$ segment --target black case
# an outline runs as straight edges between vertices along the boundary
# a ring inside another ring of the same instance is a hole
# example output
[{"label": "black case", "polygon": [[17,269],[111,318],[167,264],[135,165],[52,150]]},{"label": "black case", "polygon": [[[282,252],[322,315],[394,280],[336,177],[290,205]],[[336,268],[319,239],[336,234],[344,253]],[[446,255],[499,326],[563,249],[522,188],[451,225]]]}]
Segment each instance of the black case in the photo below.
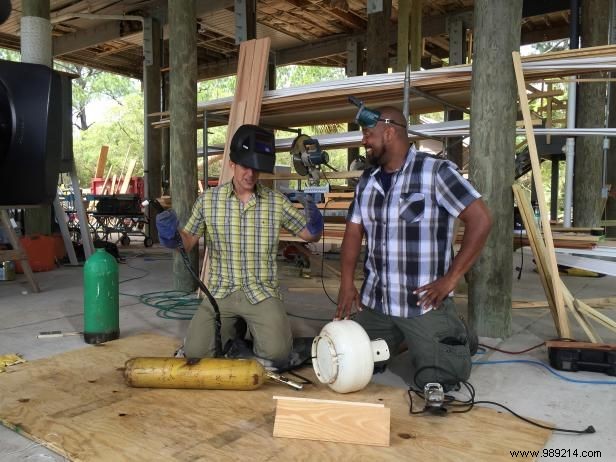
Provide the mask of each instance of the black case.
[{"label": "black case", "polygon": [[573,346],[571,347],[548,347],[548,353],[551,366],[559,370],[576,372],[581,371],[602,372],[612,376],[616,376],[616,351],[610,351],[588,348],[577,348]]}]

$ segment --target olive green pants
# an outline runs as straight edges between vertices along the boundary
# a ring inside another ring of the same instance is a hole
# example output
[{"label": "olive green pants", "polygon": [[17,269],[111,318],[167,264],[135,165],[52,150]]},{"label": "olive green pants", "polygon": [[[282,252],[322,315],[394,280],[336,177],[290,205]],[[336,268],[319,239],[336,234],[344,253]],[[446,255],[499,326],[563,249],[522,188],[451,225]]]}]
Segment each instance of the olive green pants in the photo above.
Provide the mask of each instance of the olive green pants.
[{"label": "olive green pants", "polygon": [[402,342],[406,342],[409,351],[403,355],[409,359],[404,363],[405,369],[400,375],[409,385],[422,389],[426,383],[435,382],[451,386],[469,378],[471,369],[471,359],[466,329],[456,312],[454,302],[449,298],[443,301],[439,310],[433,310],[421,316],[410,318],[402,318],[383,314],[367,308],[358,313],[355,319],[366,331],[371,339],[382,338],[388,343],[392,359],[396,355]]},{"label": "olive green pants", "polygon": [[[235,337],[235,321],[241,316],[246,322],[252,337],[254,354],[259,357],[273,361],[282,361],[287,359],[291,350],[293,341],[290,323],[282,302],[279,298],[272,297],[256,304],[251,304],[241,289],[221,299],[217,299],[221,320],[221,327],[222,347],[230,339]],[[191,358],[212,357],[215,353],[215,311],[206,297],[197,310],[189,325],[184,347],[186,357]]]}]

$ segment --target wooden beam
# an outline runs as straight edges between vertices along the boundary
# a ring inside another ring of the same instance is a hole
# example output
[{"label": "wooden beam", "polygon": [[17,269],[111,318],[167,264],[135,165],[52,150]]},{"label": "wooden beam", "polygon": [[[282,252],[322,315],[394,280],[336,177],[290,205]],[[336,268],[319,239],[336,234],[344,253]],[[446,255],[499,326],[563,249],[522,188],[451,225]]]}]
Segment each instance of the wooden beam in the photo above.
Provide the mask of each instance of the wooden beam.
[{"label": "wooden beam", "polygon": [[273,396],[277,401],[273,437],[281,437],[336,442],[382,446],[389,446],[390,434],[390,409],[381,404],[302,398],[279,396]]},{"label": "wooden beam", "polygon": [[94,176],[96,178],[102,178],[105,170],[106,165],[109,146],[103,145],[100,150],[98,159],[96,169]]},{"label": "wooden beam", "polygon": [[542,286],[544,290],[555,326],[556,330],[560,337],[563,337],[560,331],[560,325],[558,319],[559,314],[556,308],[553,295],[551,274],[546,261],[545,254],[545,246],[539,235],[539,231],[535,224],[533,212],[529,201],[518,184],[514,184],[512,188],[520,213],[525,228],[528,236],[531,249],[535,257],[535,261]]},{"label": "wooden beam", "polygon": [[[237,72],[236,88],[229,115],[226,140],[219,178],[219,185],[231,180],[232,176],[229,163],[230,145],[232,138],[236,131],[241,125],[248,124],[258,125],[260,120],[261,105],[265,82],[271,41],[269,37],[242,42],[240,46],[239,62]],[[208,278],[209,268],[208,263],[209,259],[207,251],[202,263],[201,278],[205,283]]]}]

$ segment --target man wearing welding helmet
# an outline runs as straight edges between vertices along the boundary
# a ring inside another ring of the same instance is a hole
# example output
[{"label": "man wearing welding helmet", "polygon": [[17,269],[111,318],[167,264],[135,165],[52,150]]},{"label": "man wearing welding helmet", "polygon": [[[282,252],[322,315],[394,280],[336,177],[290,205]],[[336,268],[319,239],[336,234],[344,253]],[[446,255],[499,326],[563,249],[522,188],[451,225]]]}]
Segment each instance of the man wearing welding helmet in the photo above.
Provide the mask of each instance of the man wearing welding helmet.
[{"label": "man wearing welding helmet", "polygon": [[[318,241],[322,233],[323,219],[314,202],[304,201],[304,212],[296,208],[283,194],[261,185],[258,181],[260,172],[272,173],[275,165],[275,140],[272,132],[253,125],[243,125],[237,129],[230,143],[230,164],[233,174],[231,181],[206,190],[195,202],[190,218],[179,234],[186,250],[190,251],[204,233],[210,260],[209,273],[206,285],[218,304],[222,323],[221,332],[223,345],[235,336],[235,325],[238,318],[243,318],[253,338],[253,351],[256,356],[277,363],[284,363],[292,348],[292,335],[289,321],[281,299],[278,280],[276,258],[281,227],[309,242]],[[205,298],[190,322],[184,346],[185,357],[196,358],[213,356],[215,352],[215,310]],[[178,226],[177,219],[163,217],[164,224],[157,220],[161,244],[175,248],[179,244],[174,237]]]},{"label": "man wearing welding helmet", "polygon": [[[395,355],[406,342],[408,359],[402,376],[410,386],[422,390],[427,383],[436,382],[448,389],[469,378],[471,366],[471,336],[456,312],[452,296],[454,288],[479,255],[491,228],[491,217],[478,192],[457,171],[455,164],[418,151],[409,143],[406,120],[400,111],[392,107],[384,107],[377,111],[366,108],[361,104],[357,119],[363,130],[362,143],[366,150],[366,157],[372,167],[365,170],[358,182],[354,199],[348,213],[345,233],[341,249],[341,281],[336,319],[348,318],[355,309],[359,311],[354,319],[363,326],[371,338],[384,338]],[[360,295],[354,285],[353,276],[364,234],[367,240],[364,268],[365,276]],[[454,222],[458,217],[466,226],[460,251],[453,258],[452,251]]]}]

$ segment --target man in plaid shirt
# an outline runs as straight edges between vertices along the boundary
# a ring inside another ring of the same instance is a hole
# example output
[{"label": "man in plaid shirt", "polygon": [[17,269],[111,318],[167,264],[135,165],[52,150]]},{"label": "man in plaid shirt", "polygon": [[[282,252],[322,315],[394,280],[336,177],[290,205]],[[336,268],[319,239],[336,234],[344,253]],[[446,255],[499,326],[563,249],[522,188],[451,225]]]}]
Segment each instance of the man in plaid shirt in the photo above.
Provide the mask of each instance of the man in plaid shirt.
[{"label": "man in plaid shirt", "polygon": [[[403,342],[408,346],[409,370],[404,373],[410,385],[421,388],[428,382],[439,382],[448,388],[469,377],[471,367],[469,341],[465,325],[456,313],[452,296],[454,288],[479,255],[491,228],[491,217],[478,192],[458,173],[454,164],[417,151],[409,145],[405,118],[398,109],[385,107],[377,111],[371,111],[373,117],[363,121],[363,139],[368,161],[373,167],[366,170],[358,182],[354,200],[349,210],[341,252],[341,281],[336,319],[348,318],[355,309],[359,311],[354,319],[364,327],[370,338],[384,338],[394,356]],[[359,294],[353,282],[355,269],[364,236],[366,237],[365,278]],[[452,258],[453,231],[456,217],[465,224],[465,232],[460,251]]]},{"label": "man in plaid shirt", "polygon": [[[323,217],[313,202],[304,200],[304,212],[300,211],[282,194],[258,183],[259,171],[273,172],[275,159],[274,133],[252,125],[243,125],[235,132],[230,145],[230,165],[234,175],[230,182],[206,190],[195,202],[189,220],[179,233],[185,249],[189,252],[204,233],[210,260],[209,273],[206,285],[216,301],[220,311],[222,344],[235,337],[235,323],[240,317],[245,321],[253,339],[253,348],[255,356],[277,363],[283,363],[288,359],[293,339],[289,320],[282,302],[278,282],[276,258],[281,227],[309,242],[319,241],[322,232]],[[215,317],[213,308],[206,297],[190,322],[184,346],[184,355],[190,359],[215,355]],[[177,247],[177,218],[166,216],[157,221],[161,243],[169,247]]]}]

